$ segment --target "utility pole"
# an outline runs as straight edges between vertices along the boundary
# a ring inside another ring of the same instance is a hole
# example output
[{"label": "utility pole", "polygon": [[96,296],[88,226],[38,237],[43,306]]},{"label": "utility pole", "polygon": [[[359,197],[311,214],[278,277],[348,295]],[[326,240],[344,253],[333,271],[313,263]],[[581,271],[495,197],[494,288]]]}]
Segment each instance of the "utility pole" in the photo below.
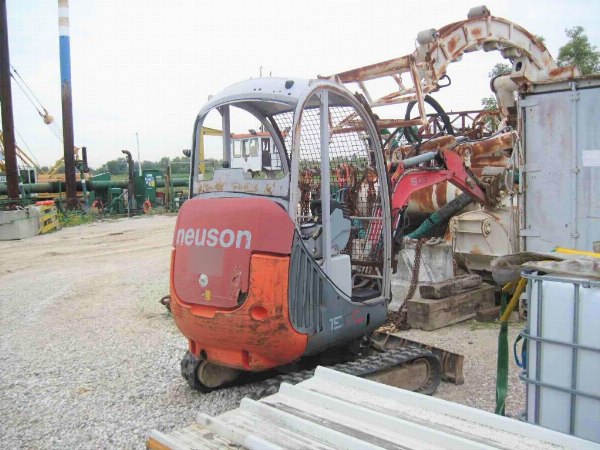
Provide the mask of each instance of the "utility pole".
[{"label": "utility pole", "polygon": [[72,100],[71,81],[70,46],[69,25],[69,9],[68,0],[58,0],[58,9],[60,65],[62,100],[62,112],[63,134],[64,154],[65,182],[67,198],[67,209],[74,209],[78,207],[75,172],[74,142]]},{"label": "utility pole", "polygon": [[139,139],[138,133],[136,132],[137,151],[138,163],[139,176],[143,175],[142,174],[142,170],[140,154]]},{"label": "utility pole", "polygon": [[19,176],[17,163],[12,102],[8,37],[6,0],[0,0],[0,96],[3,134],[4,152],[7,181],[7,193],[10,200],[19,200]]}]

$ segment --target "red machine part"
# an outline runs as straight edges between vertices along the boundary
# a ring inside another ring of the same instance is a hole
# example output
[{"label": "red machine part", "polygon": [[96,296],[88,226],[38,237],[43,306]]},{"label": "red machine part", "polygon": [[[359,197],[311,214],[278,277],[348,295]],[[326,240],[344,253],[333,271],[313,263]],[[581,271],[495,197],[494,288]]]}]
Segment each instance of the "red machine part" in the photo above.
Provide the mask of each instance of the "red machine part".
[{"label": "red machine part", "polygon": [[397,211],[401,210],[407,206],[411,195],[415,192],[432,185],[442,182],[447,181],[457,186],[464,192],[471,196],[475,200],[482,203],[487,203],[485,192],[479,187],[468,173],[465,167],[463,160],[460,155],[450,150],[442,150],[438,153],[442,158],[446,167],[439,170],[430,170],[424,169],[411,171],[407,171],[401,161],[391,177],[392,189],[392,211]]},{"label": "red machine part", "polygon": [[211,199],[195,198],[185,202],[179,213],[173,243],[174,251],[173,270],[178,274],[174,279],[173,289],[176,296],[185,303],[224,308],[233,308],[239,305],[240,294],[248,293],[251,254],[257,252],[284,255],[290,255],[294,229],[294,225],[284,209],[273,201],[257,198],[223,198]]},{"label": "red machine part", "polygon": [[197,357],[217,365],[250,371],[260,371],[286,364],[299,358],[306,350],[307,336],[296,331],[290,321],[288,309],[288,291],[290,255],[295,226],[285,210],[271,199],[247,198],[196,198],[186,201],[180,211],[174,237],[170,279],[171,310],[176,324],[189,343],[189,351]]},{"label": "red machine part", "polygon": [[[485,193],[475,182],[467,171],[462,156],[453,151],[442,149],[436,153],[443,159],[444,167],[440,168],[423,168],[407,169],[400,161],[390,178],[392,189],[391,210],[392,214],[393,226],[394,228],[400,218],[398,213],[407,207],[411,196],[416,192],[439,183],[448,181],[458,187],[465,193],[471,196],[475,201],[485,204],[487,200]],[[380,223],[376,223],[368,232],[369,240],[374,243],[379,241],[382,227]],[[375,216],[381,216],[381,211],[374,211]]]}]

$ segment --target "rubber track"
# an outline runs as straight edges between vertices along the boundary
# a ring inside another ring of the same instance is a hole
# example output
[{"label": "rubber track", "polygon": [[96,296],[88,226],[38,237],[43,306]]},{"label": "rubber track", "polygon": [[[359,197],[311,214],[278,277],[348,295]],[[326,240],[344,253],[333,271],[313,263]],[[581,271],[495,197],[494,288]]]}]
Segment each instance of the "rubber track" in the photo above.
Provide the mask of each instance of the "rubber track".
[{"label": "rubber track", "polygon": [[[407,347],[408,348],[395,349],[362,358],[354,361],[328,366],[330,368],[348,374],[360,377],[365,377],[372,374],[420,359],[425,359],[429,364],[430,369],[428,381],[414,392],[430,395],[436,390],[441,380],[441,364],[438,358],[431,351]],[[280,375],[259,383],[257,390],[251,395],[255,400],[278,392],[281,383],[296,384],[313,376],[314,368],[293,373]]]}]

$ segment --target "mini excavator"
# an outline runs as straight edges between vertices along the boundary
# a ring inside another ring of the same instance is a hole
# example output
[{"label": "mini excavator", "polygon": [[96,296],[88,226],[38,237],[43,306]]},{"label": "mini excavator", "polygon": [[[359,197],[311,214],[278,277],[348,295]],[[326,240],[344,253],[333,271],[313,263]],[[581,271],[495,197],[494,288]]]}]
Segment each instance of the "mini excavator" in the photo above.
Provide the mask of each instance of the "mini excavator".
[{"label": "mini excavator", "polygon": [[[225,164],[211,174],[199,172],[199,153],[192,151],[191,197],[180,209],[174,236],[171,269],[171,309],[175,322],[190,344],[182,363],[182,373],[192,387],[206,391],[229,384],[246,372],[262,372],[274,369],[290,373],[305,368],[304,360],[323,362],[323,355],[349,372],[376,379],[379,374],[420,361],[426,370],[418,389],[431,389],[432,381],[440,377],[439,361],[428,350],[376,348],[365,338],[385,322],[390,299],[393,257],[402,241],[403,216],[411,193],[441,181],[450,181],[479,202],[488,202],[480,180],[474,178],[465,167],[462,156],[450,150],[427,152],[391,165],[386,163],[377,126],[363,102],[336,81],[266,78],[243,81],[226,89],[203,108],[195,125],[201,131],[204,118],[215,108],[222,117]],[[229,165],[231,127],[229,119],[237,108],[250,113],[268,133],[282,163],[280,170],[256,174]]]}]

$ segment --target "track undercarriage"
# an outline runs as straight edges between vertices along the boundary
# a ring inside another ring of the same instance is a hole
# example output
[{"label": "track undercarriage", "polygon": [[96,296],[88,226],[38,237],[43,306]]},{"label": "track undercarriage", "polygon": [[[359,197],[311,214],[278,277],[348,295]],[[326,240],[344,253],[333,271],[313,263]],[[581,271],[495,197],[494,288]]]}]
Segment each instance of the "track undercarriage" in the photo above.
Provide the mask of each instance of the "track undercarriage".
[{"label": "track undercarriage", "polygon": [[259,383],[252,396],[257,399],[276,393],[281,383],[295,384],[311,377],[317,365],[322,365],[349,374],[382,383],[429,395],[433,394],[442,379],[461,384],[463,380],[462,375],[462,356],[413,342],[389,333],[377,332],[353,349],[346,347],[317,356],[304,358],[295,365],[259,373],[236,371],[208,363],[187,352],[181,362],[181,374],[193,389],[205,392],[250,383]]}]

